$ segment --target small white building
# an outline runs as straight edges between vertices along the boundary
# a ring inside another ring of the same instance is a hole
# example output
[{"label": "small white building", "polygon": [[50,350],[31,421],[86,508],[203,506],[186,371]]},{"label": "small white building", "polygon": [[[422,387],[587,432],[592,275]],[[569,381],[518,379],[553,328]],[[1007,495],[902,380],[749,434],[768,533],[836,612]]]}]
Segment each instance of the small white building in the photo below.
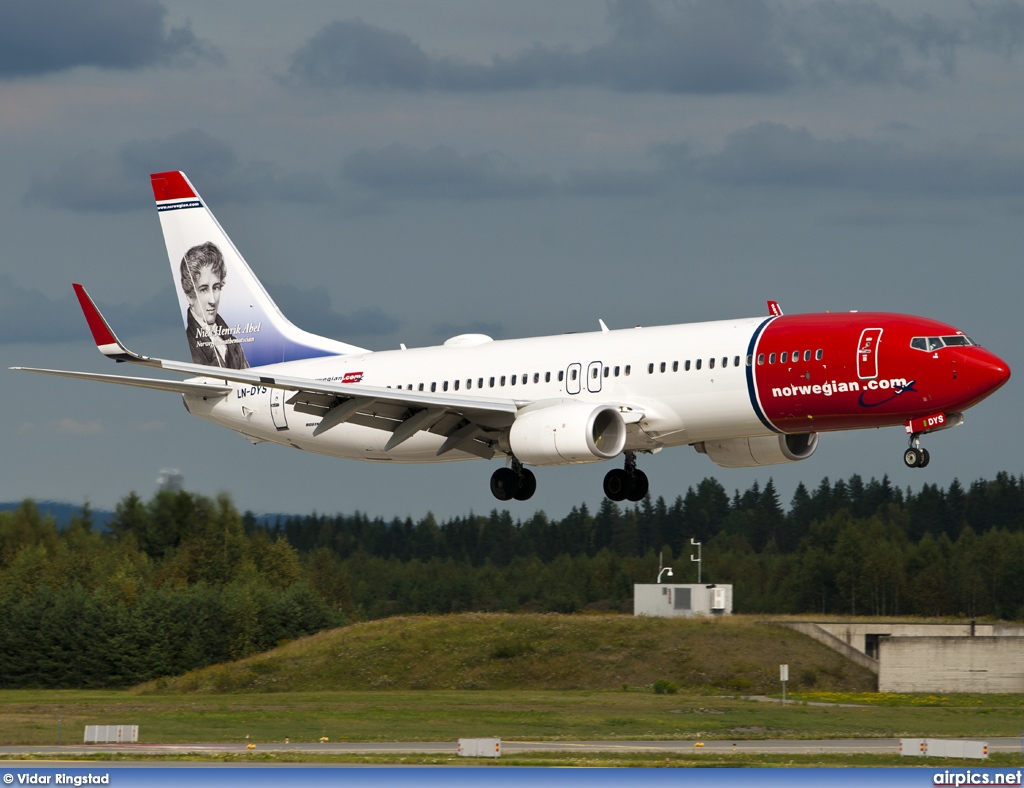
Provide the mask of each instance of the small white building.
[{"label": "small white building", "polygon": [[733,586],[729,584],[634,584],[634,616],[681,617],[731,615],[733,607]]}]

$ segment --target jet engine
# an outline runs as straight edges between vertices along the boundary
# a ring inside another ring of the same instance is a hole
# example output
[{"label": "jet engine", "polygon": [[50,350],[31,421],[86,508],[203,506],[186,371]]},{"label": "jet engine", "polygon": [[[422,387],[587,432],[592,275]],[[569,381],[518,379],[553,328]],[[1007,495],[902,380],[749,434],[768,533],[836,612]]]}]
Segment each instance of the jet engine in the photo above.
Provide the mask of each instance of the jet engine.
[{"label": "jet engine", "polygon": [[622,452],[626,438],[626,425],[620,412],[613,406],[567,400],[559,404],[541,405],[519,413],[508,434],[508,448],[520,462],[533,465],[556,465],[595,462],[613,458]]},{"label": "jet engine", "polygon": [[814,453],[818,444],[818,433],[803,433],[772,436],[733,439],[718,441],[706,441],[693,445],[698,452],[705,454],[717,465],[728,468],[738,468],[787,463],[806,459]]}]

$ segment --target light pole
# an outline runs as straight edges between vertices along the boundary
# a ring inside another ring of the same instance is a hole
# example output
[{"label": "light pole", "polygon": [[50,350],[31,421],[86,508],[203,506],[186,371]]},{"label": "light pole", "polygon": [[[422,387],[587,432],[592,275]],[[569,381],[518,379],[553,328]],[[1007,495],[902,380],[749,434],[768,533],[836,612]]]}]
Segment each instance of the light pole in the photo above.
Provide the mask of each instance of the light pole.
[{"label": "light pole", "polygon": [[698,548],[697,558],[691,554],[690,560],[698,563],[698,584],[701,584],[701,566],[702,562],[701,553],[701,543],[691,538],[690,543]]},{"label": "light pole", "polygon": [[656,582],[659,584],[661,583],[662,575],[666,573],[670,577],[674,576],[671,567],[663,567],[663,553],[659,552],[659,571]]}]

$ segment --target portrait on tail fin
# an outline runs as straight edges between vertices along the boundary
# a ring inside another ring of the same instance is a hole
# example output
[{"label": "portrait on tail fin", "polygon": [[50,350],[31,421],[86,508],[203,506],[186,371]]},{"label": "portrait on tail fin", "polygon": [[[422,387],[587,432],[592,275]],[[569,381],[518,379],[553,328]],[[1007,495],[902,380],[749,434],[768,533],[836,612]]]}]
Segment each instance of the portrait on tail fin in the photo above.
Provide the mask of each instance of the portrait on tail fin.
[{"label": "portrait on tail fin", "polygon": [[186,323],[186,331],[193,362],[205,365],[234,369],[247,369],[249,365],[239,341],[231,332],[226,322],[219,314],[220,301],[226,278],[226,268],[223,256],[219,248],[210,241],[189,249],[181,259],[180,268],[180,283],[189,304]]}]

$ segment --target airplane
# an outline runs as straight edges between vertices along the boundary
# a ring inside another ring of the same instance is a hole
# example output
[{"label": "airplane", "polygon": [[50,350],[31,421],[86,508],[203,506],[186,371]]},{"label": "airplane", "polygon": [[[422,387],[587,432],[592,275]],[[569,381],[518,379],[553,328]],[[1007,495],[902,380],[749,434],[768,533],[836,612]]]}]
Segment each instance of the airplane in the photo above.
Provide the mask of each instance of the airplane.
[{"label": "airplane", "polygon": [[410,463],[499,458],[505,463],[491,475],[490,490],[498,500],[529,500],[538,485],[531,467],[624,460],[604,476],[603,491],[613,501],[641,501],[649,492],[648,478],[637,466],[637,457],[688,444],[723,468],[740,468],[803,461],[815,453],[821,433],[903,425],[910,439],[903,460],[909,468],[924,468],[931,458],[920,437],[963,424],[963,413],[1008,382],[1009,365],[951,325],[926,318],[877,311],[784,315],[776,301],[768,301],[769,315],[719,321],[611,330],[600,320],[599,331],[497,341],[483,334],[462,334],[434,347],[373,351],[303,331],[283,315],[184,173],[172,171],[150,176],[192,359],[191,363],[141,356],[122,344],[81,284],[73,286],[99,352],[112,359],[191,376],[178,380],[18,367],[14,369],[179,393],[191,414],[234,430],[255,444],[269,442],[336,457],[372,461]]}]

